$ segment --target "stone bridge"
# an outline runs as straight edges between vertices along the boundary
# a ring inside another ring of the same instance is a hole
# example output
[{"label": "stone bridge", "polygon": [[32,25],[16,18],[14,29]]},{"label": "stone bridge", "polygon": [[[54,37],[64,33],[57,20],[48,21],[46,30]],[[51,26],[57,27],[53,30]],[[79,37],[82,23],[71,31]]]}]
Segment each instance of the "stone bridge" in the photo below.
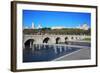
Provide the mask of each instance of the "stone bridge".
[{"label": "stone bridge", "polygon": [[79,39],[79,41],[85,38],[90,38],[90,36],[84,35],[52,35],[46,34],[48,35],[44,34],[46,35],[24,35],[23,38],[23,47],[30,45],[31,46],[33,44],[40,44],[44,43],[53,44],[66,43],[68,41],[78,41]]}]

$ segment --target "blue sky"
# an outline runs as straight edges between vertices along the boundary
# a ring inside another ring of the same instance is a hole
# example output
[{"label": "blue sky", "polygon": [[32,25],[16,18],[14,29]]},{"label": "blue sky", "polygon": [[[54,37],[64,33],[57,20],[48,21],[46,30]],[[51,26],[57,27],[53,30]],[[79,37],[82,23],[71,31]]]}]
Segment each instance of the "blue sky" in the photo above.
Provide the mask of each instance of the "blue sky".
[{"label": "blue sky", "polygon": [[42,26],[43,27],[59,27],[60,26],[65,27],[69,27],[73,28],[86,23],[86,25],[87,23],[90,28],[91,24],[91,14],[89,13],[84,13],[80,12],[82,13],[76,12],[60,12],[56,11],[58,12],[54,11],[46,11],[32,10],[23,10],[23,26],[25,27],[29,27],[30,28],[32,24],[32,21],[35,25],[36,28],[40,23]]}]

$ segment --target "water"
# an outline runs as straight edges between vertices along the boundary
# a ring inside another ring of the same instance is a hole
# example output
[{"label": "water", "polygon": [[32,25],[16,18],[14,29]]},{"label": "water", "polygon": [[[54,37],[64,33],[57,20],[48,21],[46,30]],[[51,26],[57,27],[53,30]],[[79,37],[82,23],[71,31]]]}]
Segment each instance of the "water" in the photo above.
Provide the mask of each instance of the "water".
[{"label": "water", "polygon": [[[68,47],[60,46],[56,46],[56,47],[52,45],[44,45],[46,46],[42,45],[41,46],[37,45],[34,45],[34,47],[33,48],[35,49],[30,48],[27,48],[23,50],[23,62],[36,62],[47,61],[51,61],[57,58],[62,56],[73,52],[79,50],[83,48]],[[86,46],[90,47],[90,43],[77,43],[77,44],[74,42],[75,43],[71,42],[70,41],[71,45],[77,45]],[[56,48],[56,52],[55,49],[54,48]]]}]

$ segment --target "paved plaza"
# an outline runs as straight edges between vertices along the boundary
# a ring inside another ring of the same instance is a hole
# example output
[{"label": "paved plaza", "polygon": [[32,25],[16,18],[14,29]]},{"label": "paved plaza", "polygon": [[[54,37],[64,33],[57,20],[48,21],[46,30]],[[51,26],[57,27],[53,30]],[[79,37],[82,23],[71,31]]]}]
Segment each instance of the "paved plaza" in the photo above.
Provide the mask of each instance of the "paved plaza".
[{"label": "paved plaza", "polygon": [[63,56],[54,60],[55,61],[68,60],[81,60],[90,59],[91,57],[91,52],[90,48],[84,48],[86,49],[81,49],[77,51],[71,53]]}]

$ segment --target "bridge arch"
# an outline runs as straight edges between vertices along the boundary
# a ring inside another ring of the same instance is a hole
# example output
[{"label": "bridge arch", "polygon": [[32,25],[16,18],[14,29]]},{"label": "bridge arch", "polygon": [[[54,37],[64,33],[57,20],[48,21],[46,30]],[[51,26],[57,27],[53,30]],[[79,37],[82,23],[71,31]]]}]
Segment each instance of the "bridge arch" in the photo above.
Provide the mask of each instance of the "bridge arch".
[{"label": "bridge arch", "polygon": [[31,39],[35,39],[34,43],[35,41],[36,43],[36,39],[34,37],[30,37],[28,36],[29,37],[24,37],[23,43],[24,43],[28,40]]},{"label": "bridge arch", "polygon": [[65,41],[69,39],[68,37],[65,37]]},{"label": "bridge arch", "polygon": [[32,48],[33,44],[35,41],[34,39],[27,39],[29,40],[25,41],[24,46],[25,44],[25,48]]},{"label": "bridge arch", "polygon": [[72,40],[75,38],[72,36],[71,39]]},{"label": "bridge arch", "polygon": [[75,37],[76,40],[79,38]]},{"label": "bridge arch", "polygon": [[61,39],[62,38],[58,37],[56,39],[56,44],[57,44],[61,43]]},{"label": "bridge arch", "polygon": [[67,44],[68,43],[68,39],[70,38],[66,37],[65,38],[65,43]]},{"label": "bridge arch", "polygon": [[43,43],[50,43],[50,39],[51,38],[47,37],[43,39]]}]

